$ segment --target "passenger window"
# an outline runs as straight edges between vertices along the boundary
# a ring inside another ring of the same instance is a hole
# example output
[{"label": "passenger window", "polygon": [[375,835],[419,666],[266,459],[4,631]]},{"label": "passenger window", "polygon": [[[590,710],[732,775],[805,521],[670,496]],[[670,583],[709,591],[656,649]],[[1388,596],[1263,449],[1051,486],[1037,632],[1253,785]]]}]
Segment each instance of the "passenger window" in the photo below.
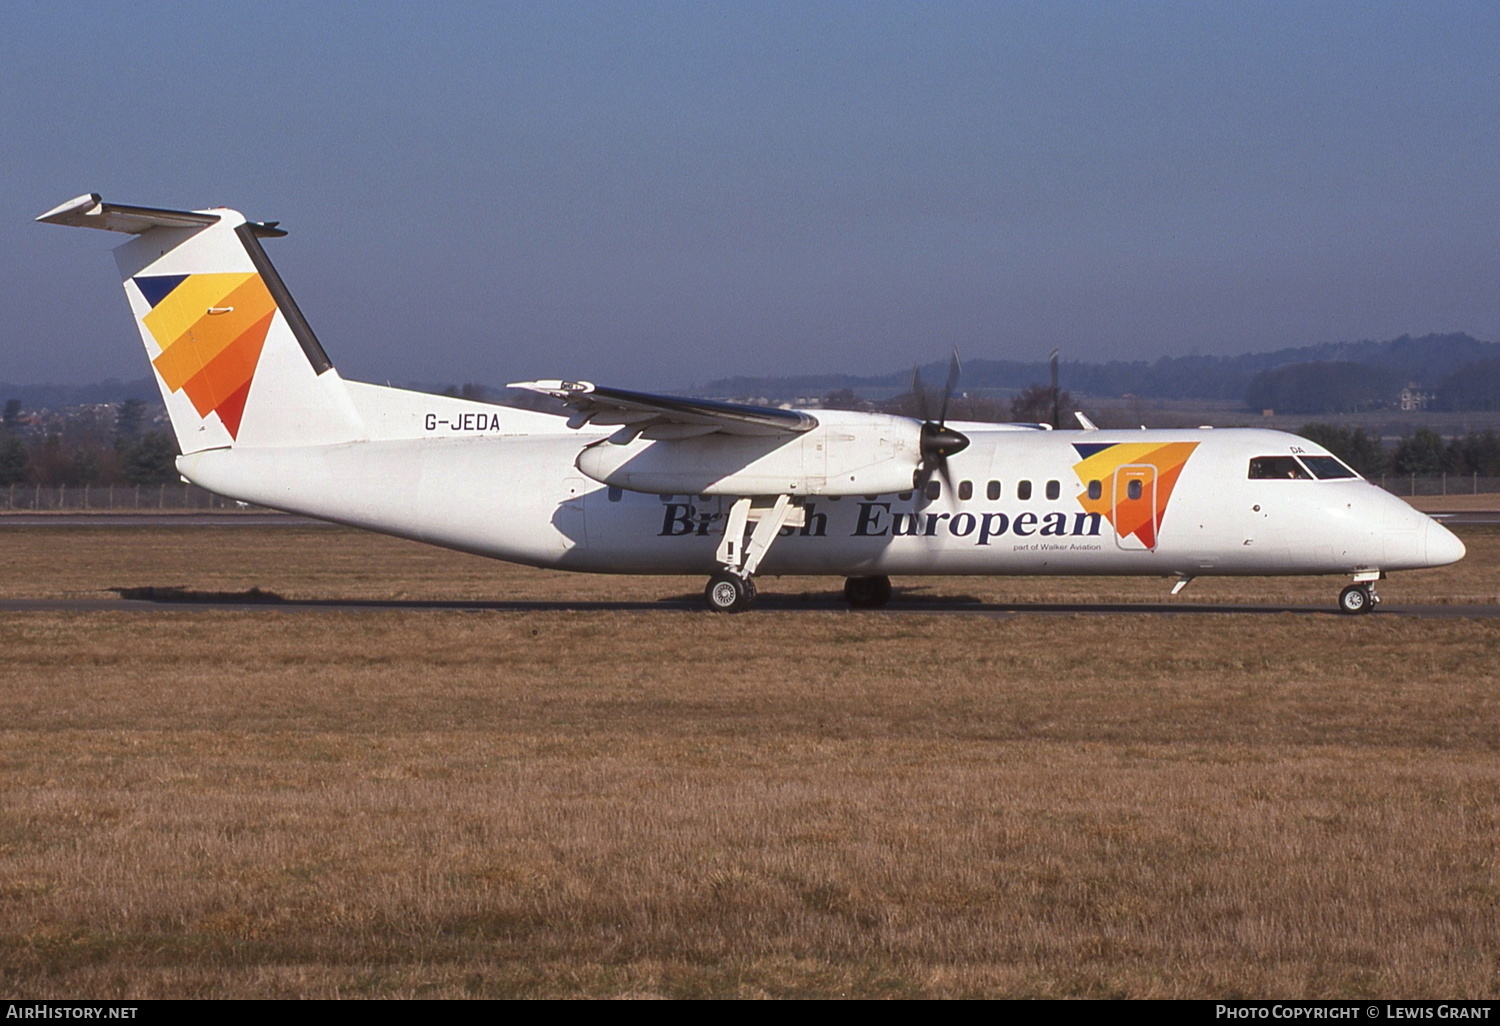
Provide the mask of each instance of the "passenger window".
[{"label": "passenger window", "polygon": [[961,501],[967,501],[972,498],[973,490],[973,486],[971,481],[966,480],[959,483],[958,496]]},{"label": "passenger window", "polygon": [[994,480],[988,482],[986,493],[988,499],[992,501],[997,500],[1001,497],[1001,482]]},{"label": "passenger window", "polygon": [[1143,491],[1143,482],[1137,479],[1128,482],[1127,487],[1127,495],[1129,500],[1138,500],[1142,497]]},{"label": "passenger window", "polygon": [[1277,479],[1310,480],[1310,475],[1293,456],[1264,456],[1250,459],[1248,478],[1254,480],[1270,480]]},{"label": "passenger window", "polygon": [[622,489],[617,486],[609,486],[607,490],[608,502],[617,502],[621,501],[622,495]]},{"label": "passenger window", "polygon": [[1055,500],[1059,498],[1060,492],[1060,483],[1055,480],[1047,481],[1046,490],[1046,496],[1048,500]]},{"label": "passenger window", "polygon": [[913,495],[913,491],[900,492],[898,498],[902,501],[908,501],[912,499]]},{"label": "passenger window", "polygon": [[1031,497],[1032,486],[1030,480],[1023,480],[1017,483],[1017,498],[1021,500],[1029,500]]},{"label": "passenger window", "polygon": [[925,489],[925,494],[928,500],[935,500],[939,498],[941,494],[941,482],[935,479],[928,482]]},{"label": "passenger window", "polygon": [[1088,482],[1087,491],[1089,500],[1099,500],[1102,496],[1102,483],[1098,480],[1092,480]]}]

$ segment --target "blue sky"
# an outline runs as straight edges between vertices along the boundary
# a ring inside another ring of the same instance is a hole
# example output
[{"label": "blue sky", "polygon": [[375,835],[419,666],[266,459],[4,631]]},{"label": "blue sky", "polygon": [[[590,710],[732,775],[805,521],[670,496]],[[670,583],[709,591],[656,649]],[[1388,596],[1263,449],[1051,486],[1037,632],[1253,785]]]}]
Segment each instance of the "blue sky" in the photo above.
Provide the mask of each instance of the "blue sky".
[{"label": "blue sky", "polygon": [[193,207],[228,205],[291,230],[267,248],[345,377],[394,382],[581,377],[628,387],[671,389],[730,374],[893,370],[958,349],[966,357],[1041,359],[1056,345],[1075,360],[1243,351],[1446,330],[1500,339],[1500,6],[1492,3],[846,3],[226,4],[9,3],[0,8],[0,245],[6,330],[0,338],[0,380],[78,382],[146,373],[108,250],[116,237],[31,224],[43,210],[87,190],[118,202]]}]

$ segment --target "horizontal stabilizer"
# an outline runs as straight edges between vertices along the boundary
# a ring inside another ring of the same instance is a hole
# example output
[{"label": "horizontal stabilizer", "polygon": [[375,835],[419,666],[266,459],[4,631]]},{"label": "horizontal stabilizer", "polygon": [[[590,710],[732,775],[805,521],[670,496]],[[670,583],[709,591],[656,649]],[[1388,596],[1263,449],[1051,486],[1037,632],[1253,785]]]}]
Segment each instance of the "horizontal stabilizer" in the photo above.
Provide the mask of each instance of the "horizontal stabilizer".
[{"label": "horizontal stabilizer", "polygon": [[[191,228],[208,226],[220,222],[221,215],[205,211],[185,211],[104,203],[99,194],[85,194],[60,205],[37,218],[38,222],[67,226],[93,228],[138,235],[155,228]],[[256,235],[262,237],[286,235],[274,223],[253,225]]]}]

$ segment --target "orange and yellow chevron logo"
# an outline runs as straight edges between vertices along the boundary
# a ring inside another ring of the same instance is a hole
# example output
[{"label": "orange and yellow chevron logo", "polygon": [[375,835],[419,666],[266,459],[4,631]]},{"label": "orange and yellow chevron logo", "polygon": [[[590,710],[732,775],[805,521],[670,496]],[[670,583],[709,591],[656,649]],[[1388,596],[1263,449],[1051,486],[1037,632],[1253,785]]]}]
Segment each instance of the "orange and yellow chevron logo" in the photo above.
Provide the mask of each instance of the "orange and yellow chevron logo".
[{"label": "orange and yellow chevron logo", "polygon": [[[1111,523],[1118,537],[1125,538],[1134,535],[1147,550],[1156,548],[1158,530],[1183,467],[1197,447],[1198,442],[1144,443],[1073,443],[1081,459],[1072,469],[1086,488],[1077,498],[1086,511],[1100,514]],[[1092,480],[1100,483],[1099,498],[1090,498],[1088,485]],[[1139,492],[1133,497],[1128,490],[1132,481],[1140,482]]]},{"label": "orange and yellow chevron logo", "polygon": [[215,412],[233,439],[238,432],[250,386],[277,305],[257,273],[202,273],[189,275],[140,276],[132,279],[152,307],[143,320],[162,352],[151,362],[172,392],[184,391],[201,418]]}]

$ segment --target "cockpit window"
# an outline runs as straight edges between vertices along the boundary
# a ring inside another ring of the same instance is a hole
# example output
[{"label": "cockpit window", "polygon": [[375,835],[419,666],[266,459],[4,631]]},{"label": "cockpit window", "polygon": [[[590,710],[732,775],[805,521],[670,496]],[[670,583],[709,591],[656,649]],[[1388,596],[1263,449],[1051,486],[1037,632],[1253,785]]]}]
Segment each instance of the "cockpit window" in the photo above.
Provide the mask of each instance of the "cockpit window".
[{"label": "cockpit window", "polygon": [[1263,456],[1250,459],[1248,477],[1253,480],[1291,479],[1298,480],[1310,480],[1311,476],[1293,456]]},{"label": "cockpit window", "polygon": [[1319,480],[1342,479],[1358,477],[1356,473],[1332,456],[1322,456],[1310,455],[1302,457],[1302,461],[1307,467]]}]

